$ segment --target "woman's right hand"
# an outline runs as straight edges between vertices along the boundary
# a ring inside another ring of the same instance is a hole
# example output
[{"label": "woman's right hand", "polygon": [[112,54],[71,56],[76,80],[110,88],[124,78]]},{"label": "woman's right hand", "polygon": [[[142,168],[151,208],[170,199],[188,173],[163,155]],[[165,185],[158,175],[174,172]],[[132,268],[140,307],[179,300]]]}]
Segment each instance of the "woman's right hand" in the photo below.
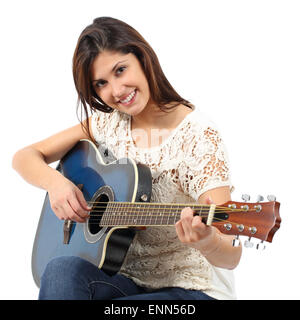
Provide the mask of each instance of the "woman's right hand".
[{"label": "woman's right hand", "polygon": [[70,220],[75,221],[81,223],[85,222],[89,215],[90,207],[88,207],[87,203],[80,189],[74,184],[69,180],[62,175],[56,177],[55,181],[51,183],[51,185],[48,189],[49,200],[53,211],[57,217],[61,220]]}]

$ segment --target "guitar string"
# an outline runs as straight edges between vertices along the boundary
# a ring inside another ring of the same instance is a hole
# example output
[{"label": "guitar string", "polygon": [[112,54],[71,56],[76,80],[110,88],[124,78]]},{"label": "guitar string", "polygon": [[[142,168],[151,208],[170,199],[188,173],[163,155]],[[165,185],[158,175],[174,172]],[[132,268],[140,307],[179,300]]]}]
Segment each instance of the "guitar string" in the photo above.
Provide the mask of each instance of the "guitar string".
[{"label": "guitar string", "polygon": [[[214,217],[213,220],[219,220],[216,222],[225,222],[229,223],[233,225],[239,225],[240,223],[232,221],[227,219],[223,219],[216,217]],[[133,217],[129,215],[127,216],[113,216],[103,217],[105,218],[109,218],[118,220],[120,217],[128,219]],[[162,217],[161,215],[150,215],[152,216],[146,215],[136,215],[137,218],[142,217],[150,218],[153,217]],[[101,226],[101,220],[97,222],[92,222],[89,224],[100,224]],[[204,215],[200,217],[203,218],[209,217],[207,216],[209,215]],[[246,225],[243,226],[246,228],[250,228],[250,226]],[[168,218],[175,218],[173,217],[167,217]],[[180,213],[179,213],[175,215],[180,215]],[[97,217],[99,216],[103,216],[101,215],[97,215]],[[163,218],[166,218],[164,215]],[[94,215],[91,217],[95,217]],[[112,225],[110,226],[114,226],[116,225]],[[179,221],[178,219],[176,222]],[[215,222],[217,221],[212,221]],[[169,224],[172,225],[174,224]],[[125,220],[124,222],[126,222]]]},{"label": "guitar string", "polygon": [[[110,212],[105,215],[105,212],[100,211],[96,210],[93,210],[93,212],[100,212],[103,214],[93,214],[92,217],[102,217],[104,214],[104,219],[111,220],[111,219],[120,220],[136,218],[136,219],[145,217],[149,219],[153,217],[159,217],[163,219],[174,219],[174,214],[178,217],[181,213],[177,211],[170,213],[171,212],[162,212],[158,215],[154,214],[143,214],[139,211],[129,211],[125,213],[119,212],[118,212],[114,214]],[[216,214],[225,214],[229,212],[232,212],[232,209],[230,209],[226,208],[227,211],[226,211],[222,209],[217,209],[213,212]],[[236,225],[240,224],[227,219],[223,219],[215,217],[214,216],[214,220],[225,221],[232,224]],[[205,210],[201,210],[200,214],[201,218],[207,218],[208,216],[209,211]],[[154,208],[152,207],[150,211],[166,209],[167,208]],[[113,208],[107,208],[114,210],[115,208],[111,207]],[[235,210],[240,212],[240,210],[235,209]],[[249,226],[245,226],[249,228],[251,227]],[[173,216],[169,216],[172,214],[173,213]],[[122,207],[125,208],[127,207]]]},{"label": "guitar string", "polygon": [[[158,211],[162,211],[167,209],[169,211],[162,212],[162,214],[167,214],[180,212],[183,211],[179,208],[174,208],[170,209],[165,207],[166,208],[148,208],[146,207],[142,208],[128,207],[116,208],[110,207],[108,208],[104,206],[102,207],[96,207],[96,209],[104,209],[104,213],[106,210],[110,211],[112,210],[113,211],[116,210],[116,212],[116,213],[120,213],[121,208],[122,210],[127,209],[126,213],[129,212],[129,213],[133,212],[137,212],[137,213],[143,210],[149,210],[149,212]],[[221,208],[217,208],[213,211],[216,212],[220,212],[225,213],[234,212],[230,210],[225,210]],[[210,212],[206,209],[200,210],[202,209],[196,209],[192,211]],[[90,210],[93,212],[103,212],[103,210]],[[241,212],[241,210],[237,210],[237,212]],[[115,209],[120,209],[120,210],[118,210]],[[250,211],[249,209],[247,212]],[[121,212],[122,214],[123,213],[125,212]],[[254,211],[256,210],[251,210]]]},{"label": "guitar string", "polygon": [[[158,211],[169,210],[161,213],[167,215],[173,213],[177,213],[180,208],[158,207],[160,208],[152,207],[153,208],[145,207],[141,207],[137,208],[132,206],[131,208],[130,206],[124,207],[126,206],[116,208],[112,207],[102,206],[97,206],[93,208],[92,208],[91,212],[104,212],[101,209],[113,210],[117,209],[121,210],[128,209],[129,214],[130,213],[135,212],[139,213],[141,210],[149,210],[150,212],[154,211]],[[214,211],[216,213],[234,213],[239,212],[241,213],[256,212],[256,209],[249,209],[245,211],[238,209],[229,209],[220,207],[216,207]],[[208,208],[197,208],[192,208],[193,211],[209,212]],[[93,210],[95,208],[95,209],[99,209],[101,210]]]},{"label": "guitar string", "polygon": [[[189,207],[189,203],[183,204],[179,204],[173,203],[169,204],[151,203],[149,202],[145,203],[133,202],[113,202],[89,201],[89,203],[93,203],[104,204],[103,206],[95,206],[92,208],[92,212],[103,212],[100,210],[93,210],[94,208],[99,209],[114,209],[113,204],[116,204],[118,207],[117,209],[127,209],[131,210],[136,208],[133,206],[143,205],[147,205],[143,208],[144,207],[138,208],[143,210],[148,209],[151,211],[156,210],[160,210],[162,211],[166,209],[173,210],[173,214],[180,215],[180,212],[177,212],[180,207]],[[163,212],[158,215],[152,214],[151,215],[147,214],[141,214],[140,211],[130,211],[127,213],[119,213],[112,215],[112,213],[105,215],[105,213],[97,215],[93,214],[92,218],[93,217],[102,217],[104,214],[106,219],[119,219],[121,218],[126,219],[135,217],[140,218],[145,217],[151,219],[151,217],[158,217],[171,219],[175,217],[170,217],[170,212]],[[240,212],[245,213],[241,211],[243,210],[219,206],[216,206],[214,213],[227,213]],[[190,204],[196,211],[203,209],[210,209],[210,205]],[[223,219],[215,217],[214,216],[214,220],[218,220],[218,222],[223,222],[225,221],[234,225],[238,225],[241,223],[234,222],[227,219]],[[205,218],[209,215],[202,215],[210,211],[203,211],[201,210],[201,218]],[[244,212],[256,211],[256,209],[248,210]],[[99,222],[91,222],[90,224],[99,224]],[[112,206],[109,208],[107,208],[108,204],[112,204]],[[245,228],[250,228],[250,226],[244,225]],[[176,208],[170,208],[169,206],[178,207]],[[103,225],[104,226],[116,226],[114,225]],[[134,225],[137,226],[145,226],[143,225]],[[157,205],[159,207],[153,207]],[[157,224],[153,226],[158,226]]]},{"label": "guitar string", "polygon": [[[205,207],[210,208],[211,205],[194,204],[190,203],[183,204],[169,203],[171,204],[158,203],[154,203],[146,202],[148,203],[138,202],[93,202],[89,201],[87,202],[91,204],[95,203],[99,203],[108,205],[109,204],[117,204],[123,208],[126,207],[123,205],[128,205],[128,207],[133,206],[141,205],[152,206],[167,206],[167,207],[171,206],[186,207],[191,207],[189,206],[202,208]],[[216,208],[219,208],[232,210],[231,208],[219,206],[216,206]]]},{"label": "guitar string", "polygon": [[[214,220],[218,220],[218,222],[222,222],[227,221],[229,220],[218,218],[214,218]],[[97,224],[101,223],[101,220],[97,222],[92,222],[89,224]],[[237,224],[239,223],[232,222],[234,225],[234,223]],[[171,226],[174,224],[170,224]],[[179,221],[178,219],[176,222]],[[156,225],[159,226],[159,225],[160,224]],[[116,225],[111,225],[114,226]],[[143,225],[146,226],[148,225]]]},{"label": "guitar string", "polygon": [[[120,226],[120,227],[124,226],[137,227],[143,227],[152,226],[156,227],[169,226],[173,226],[176,224],[169,224],[163,225],[165,224],[157,225],[150,225],[140,224],[132,225],[128,224],[124,225],[118,224],[120,225],[110,224],[101,224],[101,220],[100,222],[93,222],[88,224],[91,224],[96,225],[104,227],[115,227]],[[214,218],[214,220],[219,220],[217,221],[213,221],[212,224],[212,226],[214,222],[222,222],[226,221],[226,222],[236,226],[240,224],[238,223],[223,219],[218,218]],[[239,231],[240,233],[240,235],[246,235],[242,233],[248,229],[249,232],[251,232],[250,229],[251,227],[247,225],[244,225],[244,229],[243,231]],[[251,234],[251,237],[255,237],[255,234]],[[226,230],[229,231],[231,230]]]}]

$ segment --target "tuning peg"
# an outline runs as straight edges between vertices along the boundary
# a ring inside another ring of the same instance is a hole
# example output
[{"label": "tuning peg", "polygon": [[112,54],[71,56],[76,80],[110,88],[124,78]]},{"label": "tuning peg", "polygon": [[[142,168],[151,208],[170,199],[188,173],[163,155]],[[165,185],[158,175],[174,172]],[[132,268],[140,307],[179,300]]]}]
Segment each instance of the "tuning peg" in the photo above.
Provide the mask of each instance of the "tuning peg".
[{"label": "tuning peg", "polygon": [[241,244],[240,243],[239,235],[237,235],[236,234],[235,239],[232,240],[232,245],[233,247],[237,247]]},{"label": "tuning peg", "polygon": [[257,200],[257,202],[260,202],[264,200],[264,197],[260,195],[258,195]]},{"label": "tuning peg", "polygon": [[276,196],[272,195],[268,195],[267,198],[269,201],[276,201]]},{"label": "tuning peg", "polygon": [[256,249],[259,250],[264,250],[266,247],[263,240],[261,242],[256,245]]},{"label": "tuning peg", "polygon": [[244,245],[246,248],[252,248],[253,247],[253,243],[251,241],[251,237],[249,237],[248,240],[245,240]]},{"label": "tuning peg", "polygon": [[242,200],[244,200],[246,202],[250,200],[250,195],[246,194],[243,194],[242,196]]}]

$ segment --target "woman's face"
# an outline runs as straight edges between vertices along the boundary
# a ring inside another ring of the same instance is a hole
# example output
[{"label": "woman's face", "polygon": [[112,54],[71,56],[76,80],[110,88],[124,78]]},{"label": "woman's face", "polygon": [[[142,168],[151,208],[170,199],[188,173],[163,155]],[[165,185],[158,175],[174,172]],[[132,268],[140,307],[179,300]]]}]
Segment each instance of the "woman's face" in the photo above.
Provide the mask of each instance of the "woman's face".
[{"label": "woman's face", "polygon": [[95,59],[91,67],[92,84],[97,95],[109,106],[120,111],[128,114],[134,116],[143,111],[150,101],[150,93],[148,83],[139,61],[134,54],[130,53],[125,55],[119,52],[103,51]]}]

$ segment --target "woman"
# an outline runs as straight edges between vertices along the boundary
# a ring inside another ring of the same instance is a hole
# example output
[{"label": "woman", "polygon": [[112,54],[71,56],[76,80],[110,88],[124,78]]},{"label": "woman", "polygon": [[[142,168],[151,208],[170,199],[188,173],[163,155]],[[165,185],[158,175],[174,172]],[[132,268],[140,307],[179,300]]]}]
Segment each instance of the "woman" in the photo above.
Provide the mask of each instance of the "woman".
[{"label": "woman", "polygon": [[[70,219],[79,223],[87,221],[90,209],[82,193],[74,184],[47,164],[61,159],[80,139],[88,139],[111,150],[116,158],[130,157],[149,166],[152,173],[153,188],[151,201],[166,203],[177,202],[181,203],[220,204],[230,200],[230,183],[228,163],[224,145],[218,132],[210,121],[189,102],[178,95],[166,78],[152,48],[137,31],[122,21],[107,17],[96,18],[80,35],[73,58],[73,74],[79,102],[86,117],[77,125],[18,151],[13,158],[13,166],[27,182],[47,190],[53,211],[59,219]],[[192,208],[186,207],[181,211],[181,218],[174,227],[157,228],[153,227],[138,231],[119,273],[112,278],[88,262],[77,257],[62,257],[53,259],[47,266],[41,280],[39,299],[231,299],[235,298],[232,271],[238,264],[241,256],[241,246],[232,247],[233,237],[223,234],[213,226],[207,226],[198,215],[194,217]]]}]

